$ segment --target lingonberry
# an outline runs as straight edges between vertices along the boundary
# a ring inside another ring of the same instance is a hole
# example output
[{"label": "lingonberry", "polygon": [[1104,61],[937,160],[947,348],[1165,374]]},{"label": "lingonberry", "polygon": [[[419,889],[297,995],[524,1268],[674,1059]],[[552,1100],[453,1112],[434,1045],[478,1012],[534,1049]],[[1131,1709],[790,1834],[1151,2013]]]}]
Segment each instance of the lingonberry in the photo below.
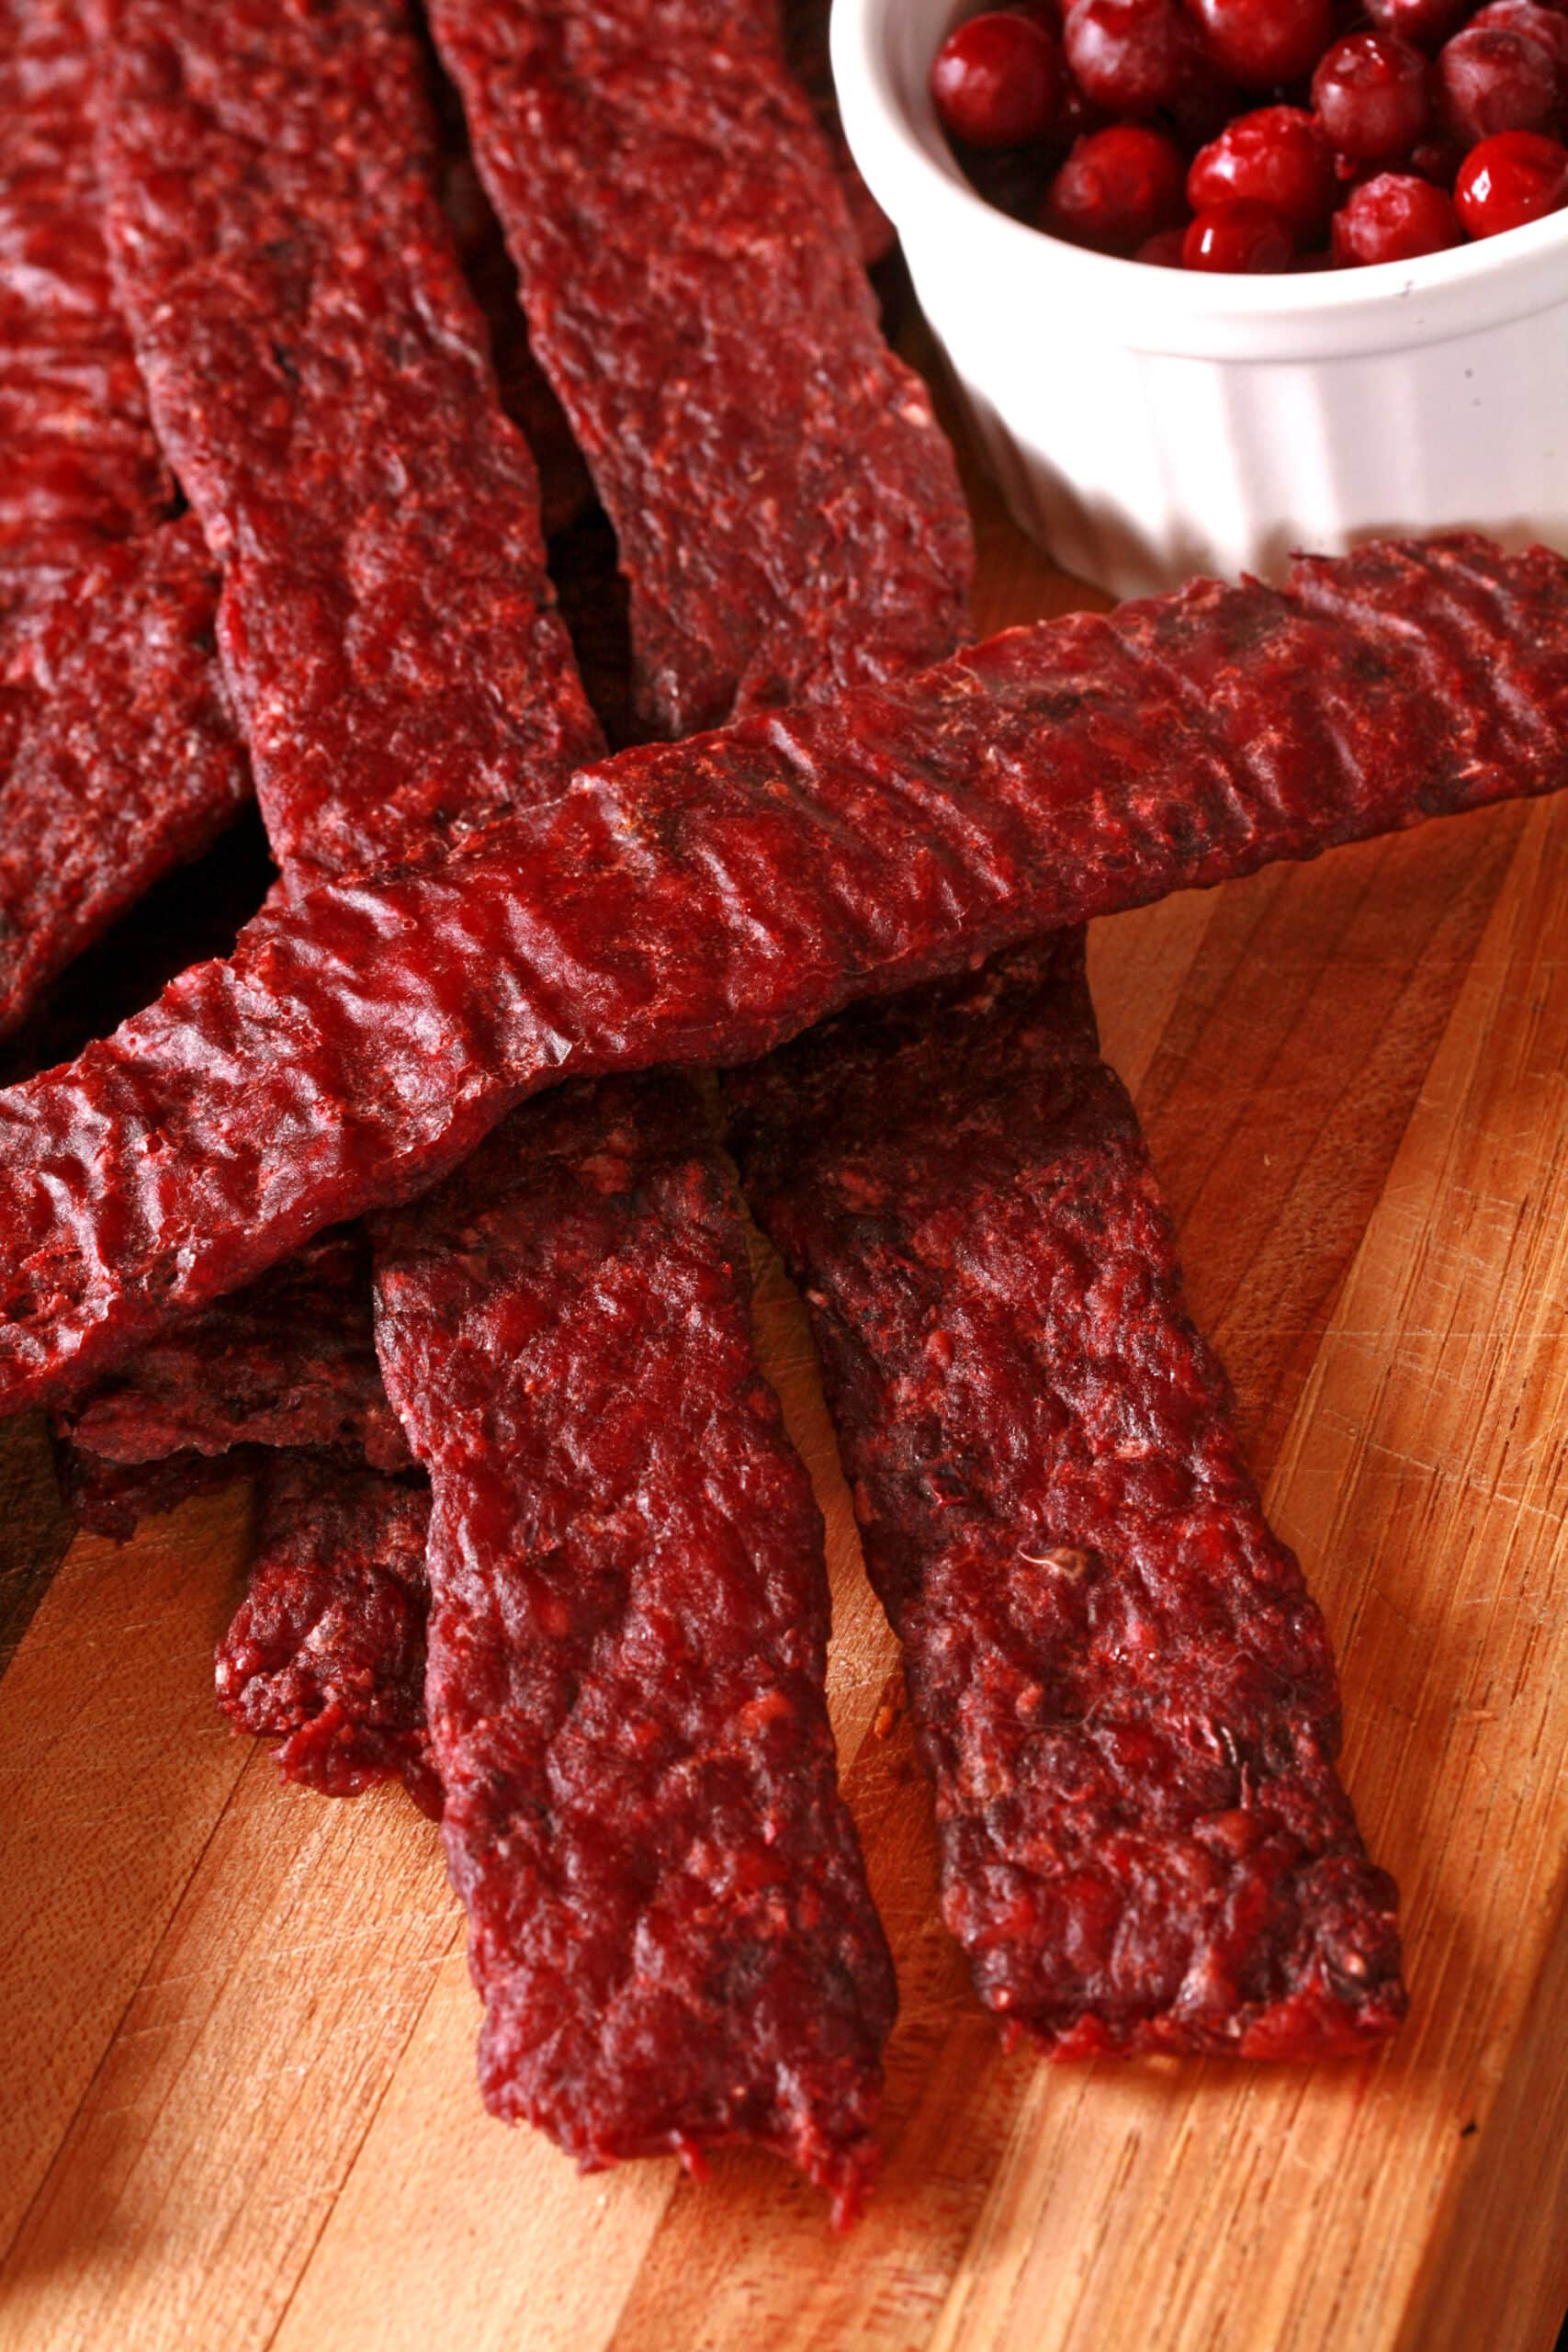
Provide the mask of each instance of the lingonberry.
[{"label": "lingonberry", "polygon": [[1468,27],[1445,44],[1436,62],[1444,119],[1453,134],[1470,145],[1509,130],[1541,130],[1551,124],[1557,111],[1557,71],[1550,50],[1526,34],[1500,28]]},{"label": "lingonberry", "polygon": [[1238,200],[1210,207],[1196,216],[1185,232],[1182,261],[1187,268],[1205,271],[1257,274],[1283,272],[1291,266],[1295,247],[1289,225],[1267,207],[1254,201]]},{"label": "lingonberry", "polygon": [[1185,166],[1180,150],[1169,137],[1146,126],[1121,123],[1077,141],[1048,189],[1042,223],[1054,233],[1105,250],[1131,254],[1156,232],[1176,223],[1183,217]]},{"label": "lingonberry", "polygon": [[1407,157],[1426,130],[1430,107],[1430,66],[1420,51],[1396,36],[1373,31],[1357,33],[1334,44],[1320,60],[1312,81],[1313,103],[1328,138],[1340,153],[1364,161],[1391,161]]},{"label": "lingonberry", "polygon": [[1333,259],[1337,266],[1361,266],[1409,259],[1460,244],[1463,236],[1452,200],[1444,190],[1414,175],[1382,173],[1356,188],[1334,219],[1332,229]]},{"label": "lingonberry", "polygon": [[931,74],[931,96],[941,120],[950,134],[982,151],[1022,145],[1046,131],[1058,101],[1061,76],[1057,50],[1049,33],[1035,17],[1014,10],[993,10],[971,18],[955,28],[940,48]]},{"label": "lingonberry", "polygon": [[1321,126],[1306,109],[1278,105],[1238,117],[1195,156],[1187,175],[1186,197],[1195,213],[1235,199],[1263,203],[1290,224],[1299,244],[1307,243],[1325,222],[1334,200],[1332,157]]},{"label": "lingonberry", "polygon": [[1475,146],[1460,168],[1453,198],[1464,229],[1473,240],[1495,235],[1561,209],[1568,199],[1568,149],[1557,141],[1536,132],[1517,130],[1498,134]]},{"label": "lingonberry", "polygon": [[1306,77],[1329,40],[1333,25],[1332,0],[1190,0],[1190,13],[1199,28],[1205,53],[1214,66],[1246,90],[1267,90]]}]

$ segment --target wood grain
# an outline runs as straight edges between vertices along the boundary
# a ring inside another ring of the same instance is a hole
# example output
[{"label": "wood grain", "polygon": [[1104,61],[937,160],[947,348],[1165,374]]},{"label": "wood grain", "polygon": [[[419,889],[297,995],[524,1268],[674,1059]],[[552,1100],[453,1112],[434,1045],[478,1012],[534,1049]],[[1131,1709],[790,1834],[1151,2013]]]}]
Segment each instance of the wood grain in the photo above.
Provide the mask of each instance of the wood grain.
[{"label": "wood grain", "polygon": [[[391,1792],[338,1807],[288,1789],[211,1712],[210,1649],[243,1572],[243,1493],[190,1504],[121,1550],[79,1539],[50,1581],[60,1538],[31,1435],[5,1435],[18,1476],[0,1535],[0,1590],[25,1593],[0,1693],[0,2344],[72,2347],[631,2352],[840,2346],[1022,2352],[1548,2352],[1568,2293],[1568,805],[1472,819],[1100,925],[1091,956],[1108,1053],[1134,1087],[1183,1235],[1195,1305],[1227,1355],[1280,1529],[1301,1550],[1340,1645],[1349,1720],[1348,1774],[1374,1849],[1404,1885],[1414,2013],[1383,2061],[1307,2071],[1160,2064],[1056,2070],[999,2051],[934,1916],[930,1804],[902,1723],[894,1645],[865,1587],[798,1302],[765,1261],[757,1300],[761,1346],[829,1515],[837,1615],[831,1694],[843,1768],[898,1963],[904,2009],[890,2053],[885,2183],[860,2231],[833,2239],[818,2199],[764,2158],[726,2156],[702,2188],[659,2164],[581,2180],[547,2144],[485,2120],[473,2084],[474,2006],[434,1832]],[[983,626],[1086,601],[1013,534],[979,487]]]}]

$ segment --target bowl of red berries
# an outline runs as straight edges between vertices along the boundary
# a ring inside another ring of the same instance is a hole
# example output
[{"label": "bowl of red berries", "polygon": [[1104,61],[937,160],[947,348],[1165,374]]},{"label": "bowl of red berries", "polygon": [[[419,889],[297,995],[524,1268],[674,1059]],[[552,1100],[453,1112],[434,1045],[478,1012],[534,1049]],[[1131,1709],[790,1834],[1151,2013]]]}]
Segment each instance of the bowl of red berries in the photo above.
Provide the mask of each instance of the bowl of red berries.
[{"label": "bowl of red berries", "polygon": [[845,126],[861,171],[898,229],[916,288],[1014,514],[1069,569],[1121,594],[1160,590],[1196,571],[1276,572],[1298,547],[1335,552],[1380,533],[1470,524],[1517,541],[1568,533],[1568,0],[1021,0],[1008,8],[954,8],[953,0],[834,0],[832,56]]}]

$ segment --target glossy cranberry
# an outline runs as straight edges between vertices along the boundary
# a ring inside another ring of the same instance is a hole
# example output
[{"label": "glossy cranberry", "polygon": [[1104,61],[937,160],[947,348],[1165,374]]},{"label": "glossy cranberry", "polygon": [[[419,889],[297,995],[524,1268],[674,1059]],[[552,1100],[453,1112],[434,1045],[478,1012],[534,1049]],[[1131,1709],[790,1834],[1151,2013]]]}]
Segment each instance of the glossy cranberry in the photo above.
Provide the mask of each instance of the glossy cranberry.
[{"label": "glossy cranberry", "polygon": [[1192,44],[1190,30],[1176,0],[1072,0],[1064,25],[1064,49],[1068,67],[1088,99],[1110,112],[1134,118],[1145,117],[1171,103],[1179,89]]},{"label": "glossy cranberry", "polygon": [[1509,130],[1540,130],[1551,123],[1557,110],[1557,72],[1550,51],[1536,40],[1506,28],[1468,27],[1444,45],[1436,63],[1444,118],[1451,132],[1469,145]]},{"label": "glossy cranberry", "polygon": [[1042,223],[1055,234],[1105,250],[1130,254],[1156,232],[1180,220],[1184,214],[1185,162],[1179,148],[1168,135],[1134,123],[1102,130],[1078,141],[1049,187]]},{"label": "glossy cranberry", "polygon": [[1561,209],[1568,199],[1568,149],[1554,140],[1534,132],[1515,130],[1496,135],[1475,147],[1460,168],[1453,198],[1464,229],[1474,240],[1495,235]]},{"label": "glossy cranberry", "polygon": [[1188,269],[1249,274],[1279,273],[1290,268],[1294,254],[1294,243],[1288,224],[1263,204],[1240,200],[1213,206],[1198,214],[1187,229],[1183,247],[1183,264]]},{"label": "glossy cranberry", "polygon": [[1325,224],[1334,201],[1333,160],[1322,130],[1312,115],[1303,108],[1280,106],[1258,110],[1239,117],[1193,159],[1186,181],[1187,200],[1195,212],[1237,199],[1261,202],[1289,223],[1299,244],[1307,243]]},{"label": "glossy cranberry", "polygon": [[1305,78],[1330,39],[1333,28],[1332,0],[1190,0],[1190,13],[1199,28],[1203,51],[1213,66],[1246,90],[1262,90]]},{"label": "glossy cranberry", "polygon": [[1433,53],[1467,17],[1467,0],[1366,0],[1365,13],[1376,29],[1397,36],[1427,52]]},{"label": "glossy cranberry", "polygon": [[1152,266],[1179,269],[1184,266],[1184,230],[1178,226],[1160,231],[1146,240],[1138,249],[1134,256],[1137,261]]},{"label": "glossy cranberry", "polygon": [[1061,79],[1057,50],[1050,35],[1035,18],[1016,11],[999,10],[978,15],[957,27],[940,48],[931,74],[931,96],[941,121],[952,135],[982,151],[1026,144],[1047,130],[1057,102]]},{"label": "glossy cranberry", "polygon": [[1451,199],[1442,189],[1414,175],[1382,173],[1357,188],[1332,221],[1333,260],[1340,266],[1405,261],[1461,243],[1463,234]]},{"label": "glossy cranberry", "polygon": [[1374,31],[1357,33],[1331,46],[1319,62],[1312,81],[1313,104],[1334,147],[1346,155],[1366,161],[1389,161],[1407,157],[1427,127],[1430,107],[1430,65],[1421,52],[1396,36]]}]

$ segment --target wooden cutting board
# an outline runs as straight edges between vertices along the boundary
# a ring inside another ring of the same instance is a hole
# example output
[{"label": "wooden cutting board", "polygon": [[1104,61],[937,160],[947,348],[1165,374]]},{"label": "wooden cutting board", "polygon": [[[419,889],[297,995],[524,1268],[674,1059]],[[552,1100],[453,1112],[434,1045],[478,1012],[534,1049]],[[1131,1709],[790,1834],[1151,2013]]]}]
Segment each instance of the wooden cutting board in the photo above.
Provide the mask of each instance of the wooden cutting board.
[{"label": "wooden cutting board", "polygon": [[[835,2239],[819,2199],[767,2158],[726,2155],[701,2187],[661,2162],[583,2179],[543,2140],[485,2118],[472,2079],[476,2011],[435,1831],[392,1791],[340,1805],[281,1786],[265,1752],[230,1736],[212,1708],[210,1652],[242,1587],[249,1498],[240,1487],[151,1523],[130,1547],[62,1538],[36,1425],[8,1428],[0,1461],[0,2345],[231,2352],[655,2352],[863,2346],[899,2352],[1547,2352],[1568,2298],[1568,803],[1483,814],[1100,925],[1091,956],[1108,1053],[1135,1092],[1183,1238],[1194,1308],[1226,1356],[1278,1526],[1301,1552],[1338,1644],[1348,1702],[1347,1774],[1371,1848],[1403,1884],[1414,2010],[1399,2045],[1378,2061],[1301,2070],[1162,2062],[1058,2068],[1000,2052],[935,1913],[931,1806],[911,1755],[893,1644],[864,1584],[798,1304],[764,1260],[757,1306],[763,1351],[828,1513],[837,1614],[832,1690],[840,1758],[899,1969],[903,2013],[890,2051],[884,2183],[863,2226]],[[1088,601],[1012,532],[978,483],[982,628]]]}]

